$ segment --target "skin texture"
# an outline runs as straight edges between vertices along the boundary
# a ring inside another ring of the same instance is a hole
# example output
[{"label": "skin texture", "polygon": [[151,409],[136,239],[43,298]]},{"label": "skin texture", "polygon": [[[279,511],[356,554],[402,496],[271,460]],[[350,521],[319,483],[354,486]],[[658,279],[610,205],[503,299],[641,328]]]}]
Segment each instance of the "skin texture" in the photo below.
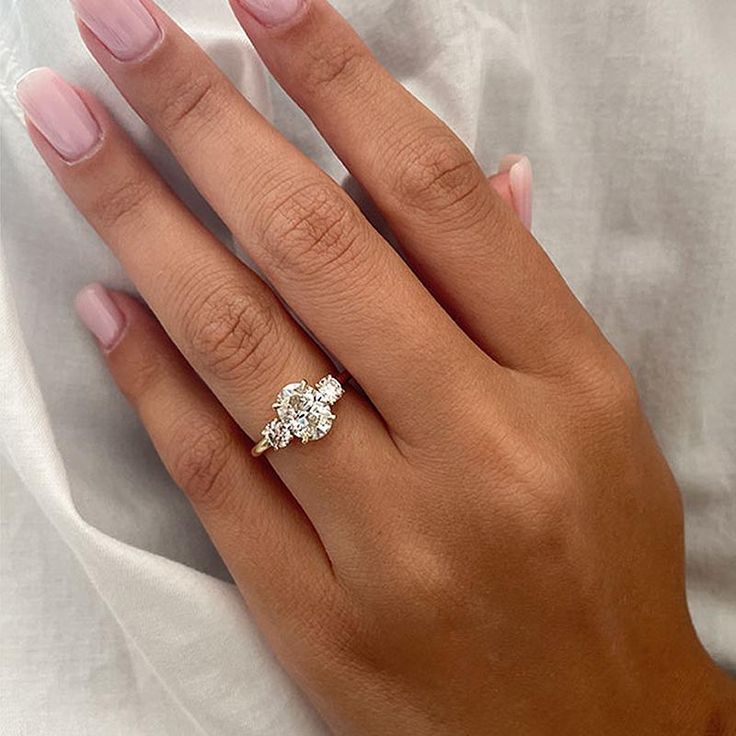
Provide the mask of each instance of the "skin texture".
[{"label": "skin texture", "polygon": [[286,23],[264,24],[238,5],[233,11],[279,83],[304,109],[380,210],[407,255],[408,264],[398,257],[345,193],[260,117],[175,23],[150,2],[144,3],[161,32],[153,49],[122,62],[81,22],[82,40],[128,101],[163,140],[268,279],[325,347],[347,367],[363,391],[349,390],[337,407],[336,429],[323,441],[252,459],[248,450],[271,415],[270,403],[282,385],[304,377],[312,381],[335,369],[265,284],[222,247],[181,204],[91,94],[78,91],[101,130],[95,150],[71,163],[29,119],[30,136],[70,197],[127,269],[151,311],[123,293],[110,294],[100,339],[112,375],[138,412],[168,470],[192,502],[278,657],[338,735],[361,736],[459,734],[736,734],[734,686],[705,653],[692,629],[685,598],[682,506],[678,489],[642,412],[633,378],[512,208],[528,222],[530,201],[520,197],[508,168],[489,183],[470,153],[451,131],[390,77],[340,16],[321,0],[313,0]]}]

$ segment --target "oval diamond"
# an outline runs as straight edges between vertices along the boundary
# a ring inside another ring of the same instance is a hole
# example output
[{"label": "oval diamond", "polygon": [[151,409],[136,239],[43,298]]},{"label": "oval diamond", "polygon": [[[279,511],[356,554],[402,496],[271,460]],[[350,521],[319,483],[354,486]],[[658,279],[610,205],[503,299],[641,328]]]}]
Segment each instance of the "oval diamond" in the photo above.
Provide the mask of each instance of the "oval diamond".
[{"label": "oval diamond", "polygon": [[344,393],[344,389],[338,380],[328,374],[313,387],[305,380],[289,384],[280,391],[273,406],[278,417],[267,424],[262,433],[269,446],[276,450],[285,448],[295,436],[304,443],[321,439],[331,431],[335,418],[331,406],[340,399]]},{"label": "oval diamond", "polygon": [[322,395],[305,381],[298,383],[289,384],[280,392],[274,407],[280,420],[290,433],[304,442],[314,441],[323,437],[329,432],[332,426],[333,417],[330,405]]},{"label": "oval diamond", "polygon": [[331,431],[335,417],[329,404],[323,403],[317,403],[314,407],[310,417],[312,421],[311,434],[311,440],[319,440]]}]

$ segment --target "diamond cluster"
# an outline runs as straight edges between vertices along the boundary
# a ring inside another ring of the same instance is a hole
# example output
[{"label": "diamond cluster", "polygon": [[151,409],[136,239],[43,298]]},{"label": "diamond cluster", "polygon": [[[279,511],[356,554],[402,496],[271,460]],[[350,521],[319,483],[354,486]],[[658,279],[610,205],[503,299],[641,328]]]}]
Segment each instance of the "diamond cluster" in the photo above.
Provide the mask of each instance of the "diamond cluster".
[{"label": "diamond cluster", "polygon": [[271,448],[275,450],[284,449],[294,437],[305,443],[321,439],[329,433],[336,417],[332,412],[332,406],[344,395],[344,389],[338,380],[329,374],[322,379],[313,387],[305,380],[287,385],[282,389],[273,406],[278,416],[267,424],[262,433]]}]

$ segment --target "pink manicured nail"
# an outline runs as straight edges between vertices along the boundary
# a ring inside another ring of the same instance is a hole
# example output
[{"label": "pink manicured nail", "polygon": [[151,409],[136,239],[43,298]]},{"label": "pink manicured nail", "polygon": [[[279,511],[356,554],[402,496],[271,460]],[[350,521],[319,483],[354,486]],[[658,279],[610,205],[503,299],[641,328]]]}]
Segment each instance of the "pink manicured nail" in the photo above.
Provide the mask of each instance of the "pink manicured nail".
[{"label": "pink manicured nail", "polygon": [[295,18],[304,6],[306,0],[237,0],[240,5],[261,23],[266,26],[276,26],[284,24]]},{"label": "pink manicured nail", "polygon": [[92,284],[83,288],[77,295],[75,301],[75,307],[80,319],[99,341],[104,350],[110,350],[117,344],[125,329],[125,317],[114,302],[105,288],[99,284]]},{"label": "pink manicured nail", "polygon": [[515,155],[505,156],[500,165],[499,172],[509,171],[510,186],[516,211],[524,225],[530,230],[532,222],[533,188],[533,173],[531,163],[528,157]]},{"label": "pink manicured nail", "polygon": [[49,68],[39,68],[29,72],[20,79],[16,86],[16,98],[29,119],[61,156],[70,163],[78,161],[91,153],[102,139],[102,132],[96,120],[74,88]]},{"label": "pink manicured nail", "polygon": [[77,14],[82,21],[118,60],[129,61],[141,58],[151,52],[162,38],[161,30],[145,6],[138,0],[70,0]]}]

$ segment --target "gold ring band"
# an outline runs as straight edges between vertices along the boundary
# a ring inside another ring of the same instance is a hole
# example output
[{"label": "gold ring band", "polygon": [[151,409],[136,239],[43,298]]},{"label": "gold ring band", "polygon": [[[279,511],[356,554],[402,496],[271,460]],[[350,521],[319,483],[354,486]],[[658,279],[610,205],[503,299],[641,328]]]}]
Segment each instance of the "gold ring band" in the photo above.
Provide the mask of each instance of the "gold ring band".
[{"label": "gold ring band", "polygon": [[252,456],[257,458],[266,453],[271,447],[269,441],[264,437],[252,448],[251,452]]}]

